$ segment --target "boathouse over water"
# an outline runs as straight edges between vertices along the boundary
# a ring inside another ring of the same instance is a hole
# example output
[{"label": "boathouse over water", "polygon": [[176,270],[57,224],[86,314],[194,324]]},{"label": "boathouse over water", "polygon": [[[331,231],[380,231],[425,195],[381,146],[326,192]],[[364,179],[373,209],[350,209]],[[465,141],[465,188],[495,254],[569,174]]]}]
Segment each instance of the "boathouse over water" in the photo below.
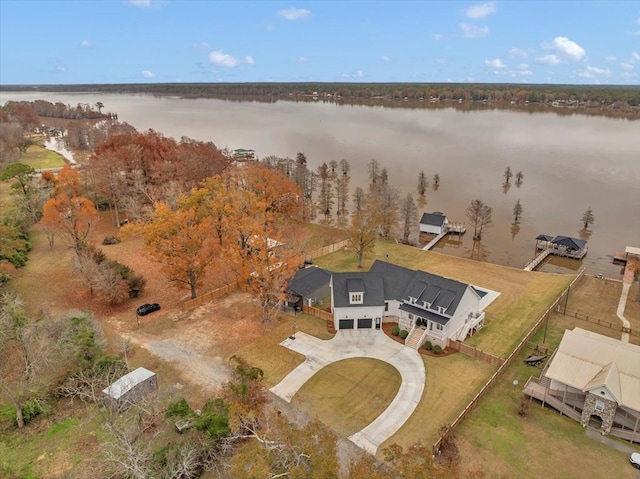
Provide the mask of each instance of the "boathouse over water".
[{"label": "boathouse over water", "polygon": [[541,250],[524,268],[525,271],[534,271],[542,262],[547,256],[552,255],[570,258],[580,260],[587,254],[587,241],[581,239],[558,235],[554,237],[542,234],[536,237],[536,251]]},{"label": "boathouse over water", "polygon": [[587,253],[587,241],[581,239],[558,235],[558,236],[553,237],[543,234],[536,237],[536,249],[541,250],[549,249],[553,255],[567,257],[575,259],[582,259]]}]

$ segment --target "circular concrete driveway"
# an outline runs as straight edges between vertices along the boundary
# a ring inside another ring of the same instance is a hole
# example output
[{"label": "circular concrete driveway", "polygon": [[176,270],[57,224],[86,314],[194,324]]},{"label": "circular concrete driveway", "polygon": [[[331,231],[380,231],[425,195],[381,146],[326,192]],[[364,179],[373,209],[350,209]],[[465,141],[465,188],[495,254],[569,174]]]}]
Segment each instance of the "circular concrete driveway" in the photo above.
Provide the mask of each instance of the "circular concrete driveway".
[{"label": "circular concrete driveway", "polygon": [[350,441],[374,455],[380,445],[399,430],[414,411],[422,397],[425,381],[425,373],[424,364],[419,353],[415,350],[390,339],[381,330],[362,329],[358,330],[341,330],[330,340],[322,340],[301,332],[296,333],[296,339],[286,339],[280,344],[305,356],[306,360],[291,372],[278,384],[269,390],[289,403],[306,381],[321,369],[331,363],[345,359],[362,357],[382,360],[394,366],[400,373],[402,381],[398,392],[386,410],[365,428],[349,437]]}]

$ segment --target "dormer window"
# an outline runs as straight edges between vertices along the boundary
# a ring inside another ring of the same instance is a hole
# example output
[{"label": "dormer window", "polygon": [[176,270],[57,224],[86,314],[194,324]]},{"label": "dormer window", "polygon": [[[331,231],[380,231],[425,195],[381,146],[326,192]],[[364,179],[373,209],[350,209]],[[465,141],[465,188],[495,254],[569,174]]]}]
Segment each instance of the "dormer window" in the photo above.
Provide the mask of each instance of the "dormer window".
[{"label": "dormer window", "polygon": [[409,300],[410,298],[410,303],[412,304],[416,304],[416,298],[410,297]]},{"label": "dormer window", "polygon": [[363,297],[362,293],[351,293],[350,298],[350,303],[353,304],[362,304],[363,300]]}]

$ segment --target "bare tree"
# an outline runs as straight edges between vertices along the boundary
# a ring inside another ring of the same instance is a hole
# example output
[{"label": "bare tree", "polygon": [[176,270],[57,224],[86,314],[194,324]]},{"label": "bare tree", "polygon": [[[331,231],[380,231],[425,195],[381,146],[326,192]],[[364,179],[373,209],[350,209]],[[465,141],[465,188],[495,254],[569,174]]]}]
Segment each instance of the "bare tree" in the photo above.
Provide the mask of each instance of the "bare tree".
[{"label": "bare tree", "polygon": [[425,174],[424,171],[420,171],[418,178],[417,191],[420,196],[424,196],[426,192],[426,190],[428,186],[428,182]]},{"label": "bare tree", "polygon": [[3,359],[0,363],[0,394],[12,403],[15,409],[16,421],[19,429],[25,426],[22,408],[26,400],[44,391],[50,382],[73,357],[65,349],[68,345],[67,339],[70,333],[64,321],[52,318],[36,319],[29,316],[24,309],[21,300],[16,296],[5,292],[0,298],[0,355]]},{"label": "bare tree", "polygon": [[362,268],[364,256],[374,248],[376,239],[378,238],[383,218],[378,196],[370,194],[363,198],[359,208],[354,213],[352,219],[352,225],[348,239],[352,249],[358,257],[358,268]]},{"label": "bare tree", "polygon": [[471,201],[471,203],[466,210],[466,215],[469,220],[474,226],[474,234],[473,239],[477,241],[481,240],[483,229],[492,223],[492,208],[485,204],[480,200],[476,199]]},{"label": "bare tree", "polygon": [[507,166],[503,175],[504,179],[505,177],[505,182],[508,184],[510,181],[511,177],[513,177],[513,174],[511,169],[510,166]]},{"label": "bare tree", "polygon": [[409,243],[409,237],[411,233],[416,227],[418,223],[418,210],[412,195],[408,194],[403,201],[400,210],[400,215],[403,226],[403,239],[405,243]]},{"label": "bare tree", "polygon": [[368,172],[370,183],[370,185],[374,185],[379,182],[380,178],[380,165],[376,159],[371,159],[368,165]]}]

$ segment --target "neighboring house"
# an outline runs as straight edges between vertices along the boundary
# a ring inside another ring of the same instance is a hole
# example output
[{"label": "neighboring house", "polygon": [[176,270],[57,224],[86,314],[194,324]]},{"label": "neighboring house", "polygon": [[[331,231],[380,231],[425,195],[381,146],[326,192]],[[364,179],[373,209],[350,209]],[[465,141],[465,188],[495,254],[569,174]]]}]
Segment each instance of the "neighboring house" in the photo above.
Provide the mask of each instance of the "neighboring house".
[{"label": "neighboring house", "polygon": [[233,160],[237,163],[252,161],[256,160],[255,154],[255,150],[247,149],[240,148],[233,150]]},{"label": "neighboring house", "polygon": [[480,300],[486,293],[468,284],[422,271],[413,270],[377,260],[368,272],[333,273],[331,278],[332,302],[332,309],[334,316],[334,325],[336,329],[380,328],[383,322],[397,322],[400,328],[419,335],[418,347],[428,340],[443,347],[448,346],[449,340],[462,340],[484,325],[484,313],[480,308]]},{"label": "neighboring house", "polygon": [[122,377],[103,390],[103,400],[106,405],[119,411],[123,411],[127,409],[149,393],[157,390],[157,379],[156,374],[142,367],[140,367]]},{"label": "neighboring house", "polygon": [[439,235],[447,231],[447,229],[449,222],[448,218],[441,212],[436,212],[432,213],[424,213],[421,218],[420,223],[420,232],[421,232]]},{"label": "neighboring house", "polygon": [[551,406],[585,426],[590,425],[598,427],[602,434],[609,434],[631,441],[640,442],[640,346],[635,345],[578,328],[566,330],[559,346],[549,361],[539,378],[530,378],[524,389],[524,393]]},{"label": "neighboring house", "polygon": [[319,304],[330,295],[329,283],[331,278],[331,272],[315,266],[311,266],[297,271],[294,277],[289,283],[286,291],[287,295],[287,306],[293,307],[297,309],[301,309],[303,304],[312,305]]}]

